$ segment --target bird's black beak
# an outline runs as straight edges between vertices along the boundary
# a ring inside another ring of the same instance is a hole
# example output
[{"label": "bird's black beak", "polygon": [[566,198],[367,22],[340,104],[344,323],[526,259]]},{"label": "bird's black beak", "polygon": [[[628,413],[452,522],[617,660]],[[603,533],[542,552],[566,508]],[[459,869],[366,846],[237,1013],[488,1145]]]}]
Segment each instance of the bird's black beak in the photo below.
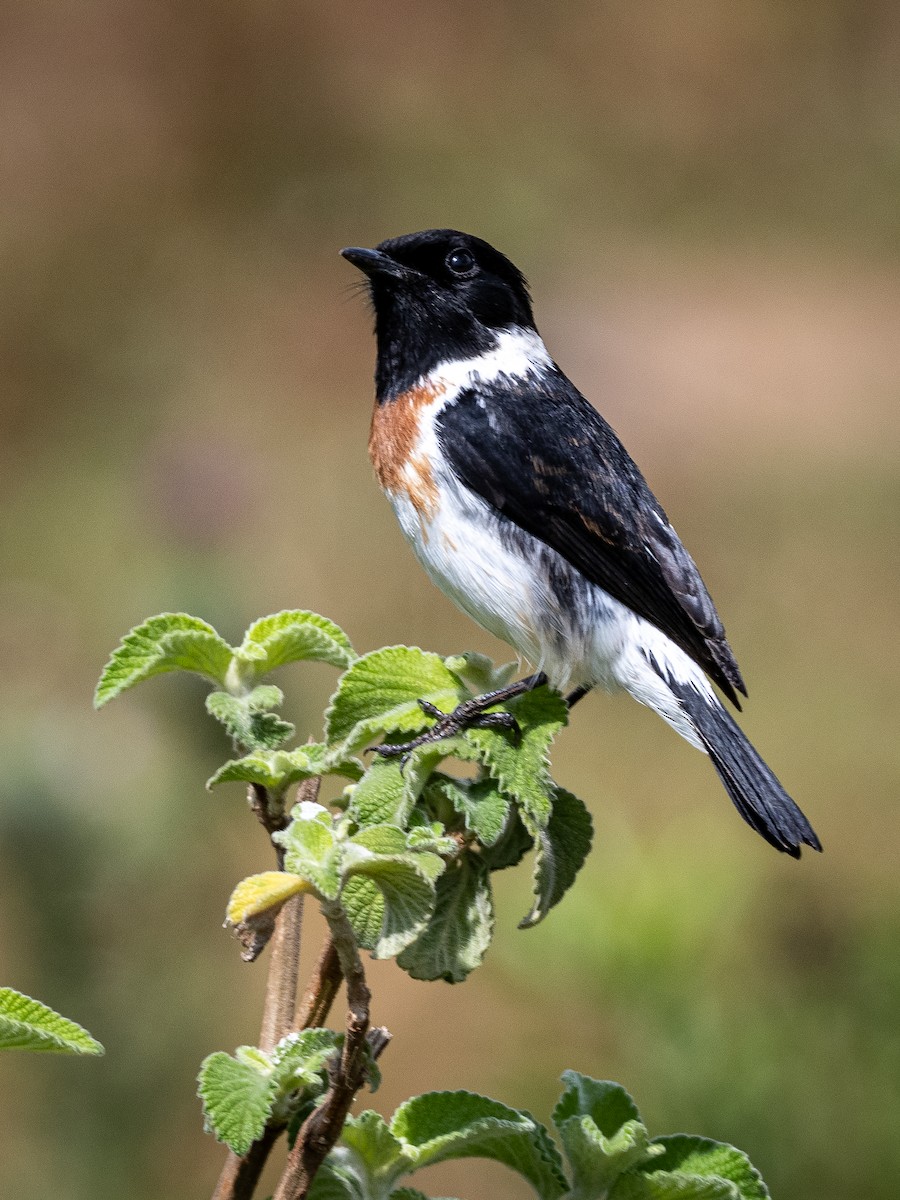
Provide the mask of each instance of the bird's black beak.
[{"label": "bird's black beak", "polygon": [[385,276],[400,279],[408,278],[418,273],[394,260],[379,250],[356,247],[350,247],[341,250],[341,256],[368,276]]}]

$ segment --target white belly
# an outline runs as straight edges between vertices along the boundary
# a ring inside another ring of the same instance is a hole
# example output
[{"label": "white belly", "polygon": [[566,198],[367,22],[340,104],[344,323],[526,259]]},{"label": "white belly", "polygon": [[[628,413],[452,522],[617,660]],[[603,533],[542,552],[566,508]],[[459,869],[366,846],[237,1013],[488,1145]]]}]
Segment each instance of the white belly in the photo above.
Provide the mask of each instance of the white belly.
[{"label": "white belly", "polygon": [[388,494],[404,533],[432,581],[478,624],[516,649],[519,655],[547,675],[552,686],[563,692],[582,683],[612,691],[624,689],[657,712],[694,745],[703,748],[672,693],[646,660],[648,653],[676,678],[689,681],[704,693],[715,695],[700,668],[664,634],[584,577],[552,549],[494,512],[482,499],[464,487],[448,470],[438,480],[440,502],[426,516],[403,494]]}]

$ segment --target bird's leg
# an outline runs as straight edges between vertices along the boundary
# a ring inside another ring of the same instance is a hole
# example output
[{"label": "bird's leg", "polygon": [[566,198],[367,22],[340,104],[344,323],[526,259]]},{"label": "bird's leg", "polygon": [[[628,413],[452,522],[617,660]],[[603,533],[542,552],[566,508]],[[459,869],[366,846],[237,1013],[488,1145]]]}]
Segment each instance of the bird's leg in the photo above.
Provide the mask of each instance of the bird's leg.
[{"label": "bird's leg", "polygon": [[566,696],[566,703],[569,710],[588,694],[592,689],[593,685],[589,684],[583,684],[576,688]]},{"label": "bird's leg", "polygon": [[522,734],[513,715],[507,712],[488,713],[483,710],[531,691],[548,683],[546,675],[540,672],[519,681],[472,698],[461,703],[450,713],[446,714],[426,700],[419,700],[419,705],[426,714],[435,718],[435,725],[413,740],[400,744],[382,744],[375,749],[382,757],[406,757],[421,746],[433,743],[455,736],[469,728],[502,728],[510,730],[518,737]]}]

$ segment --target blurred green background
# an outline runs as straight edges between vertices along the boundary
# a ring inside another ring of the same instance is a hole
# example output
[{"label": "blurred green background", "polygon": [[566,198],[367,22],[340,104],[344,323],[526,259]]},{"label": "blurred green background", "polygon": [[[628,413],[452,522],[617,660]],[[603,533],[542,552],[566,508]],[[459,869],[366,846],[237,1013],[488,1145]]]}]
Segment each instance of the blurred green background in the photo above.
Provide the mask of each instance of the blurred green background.
[{"label": "blurred green background", "polygon": [[[810,816],[827,850],[796,863],[774,853],[737,818],[708,763],[628,698],[586,700],[556,750],[554,773],[593,808],[597,845],[574,891],[537,931],[515,930],[528,901],[527,868],[501,879],[497,936],[486,965],[464,986],[413,984],[389,963],[372,967],[376,1017],[394,1032],[376,1105],[386,1113],[413,1091],[468,1086],[548,1117],[564,1067],[620,1080],[635,1094],[653,1133],[686,1129],[739,1143],[784,1200],[894,1199],[900,1186],[900,879],[896,813],[900,336],[900,8],[886,0],[510,3],[318,4],[277,0],[38,0],[5,6],[0,53],[0,244],[0,485],[3,507],[0,589],[0,978],[83,1022],[108,1048],[99,1062],[4,1055],[0,1195],[189,1198],[210,1193],[223,1151],[203,1134],[193,1078],[204,1054],[257,1038],[265,965],[245,966],[220,922],[233,882],[270,861],[237,785],[208,796],[202,783],[229,751],[192,680],[162,677],[95,716],[90,693],[108,653],[128,627],[159,610],[190,610],[236,640],[249,620],[284,607],[312,607],[342,624],[361,651],[397,641],[506,656],[426,582],[378,492],[365,454],[374,345],[340,248],[439,224],[471,230],[500,246],[531,276],[540,327],[555,356],[623,436],[703,569],[751,688],[744,725]],[[473,1162],[420,1177],[425,1190],[495,1200],[524,1194],[502,1167]],[[290,718],[314,735],[334,672],[300,665],[283,671]],[[320,925],[310,919],[305,960],[315,953]]]}]

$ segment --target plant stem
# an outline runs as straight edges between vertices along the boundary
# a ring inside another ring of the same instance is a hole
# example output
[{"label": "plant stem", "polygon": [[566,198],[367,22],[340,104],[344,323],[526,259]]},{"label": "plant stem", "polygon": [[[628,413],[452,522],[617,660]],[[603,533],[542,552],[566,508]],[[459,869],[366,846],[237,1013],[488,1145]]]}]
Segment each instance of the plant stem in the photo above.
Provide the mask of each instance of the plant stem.
[{"label": "plant stem", "polygon": [[[271,941],[271,953],[259,1043],[261,1049],[268,1052],[292,1029],[296,1006],[303,909],[303,896],[295,896],[286,902],[278,915]],[[251,1200],[270,1151],[283,1130],[283,1126],[268,1127],[243,1157],[229,1150],[213,1195],[213,1200]],[[284,817],[278,818],[266,788],[251,784],[249,798],[251,807],[269,834],[284,826]],[[321,780],[317,777],[305,781],[298,790],[297,799],[315,801],[318,797]],[[283,849],[273,843],[280,869],[283,865]]]},{"label": "plant stem", "polygon": [[[269,1052],[292,1029],[297,999],[303,911],[303,895],[298,895],[289,899],[283,906],[278,916],[272,942],[271,955],[259,1045],[262,1050]],[[303,781],[297,792],[297,801],[317,802],[321,783],[320,776]],[[280,847],[276,847],[279,857],[279,867],[283,866],[283,852]]]},{"label": "plant stem", "polygon": [[[366,1037],[369,1027],[370,994],[352,930],[340,905],[323,905],[323,911],[328,921],[334,946],[346,984],[348,1008],[344,1046],[340,1060],[333,1071],[329,1090],[323,1102],[306,1120],[300,1130],[272,1200],[305,1200],[318,1169],[339,1137],[355,1095],[364,1082]],[[380,1049],[387,1043],[382,1039]]]},{"label": "plant stem", "polygon": [[[248,788],[248,804],[269,835],[286,828],[288,822],[287,816],[279,806],[273,803],[267,789],[259,784],[251,783]],[[279,869],[283,867],[284,850],[275,844],[276,855]],[[314,781],[306,780],[303,786]]]},{"label": "plant stem", "polygon": [[271,941],[271,958],[259,1044],[259,1048],[268,1053],[292,1028],[296,1004],[303,909],[303,895],[295,895],[283,905],[276,922],[275,932]]},{"label": "plant stem", "polygon": [[333,938],[329,933],[305,993],[299,1005],[292,1029],[297,1030],[322,1026],[333,1004],[343,978],[340,962]]},{"label": "plant stem", "polygon": [[[295,1017],[268,1046],[266,1034],[270,992],[267,988],[267,1000],[260,1043],[262,1049],[270,1049],[286,1032],[322,1026],[327,1018],[339,990],[343,977],[337,952],[333,939],[329,933],[312,976]],[[212,1200],[251,1200],[257,1183],[272,1148],[283,1130],[283,1126],[267,1127],[262,1137],[253,1144],[245,1156],[241,1157],[229,1151]],[[372,1055],[377,1058],[386,1046],[389,1036],[385,1030],[371,1030],[370,1034]],[[276,955],[281,923],[281,917],[272,940],[273,960]],[[302,903],[303,896],[292,898]]]},{"label": "plant stem", "polygon": [[270,1126],[265,1129],[262,1136],[253,1144],[244,1156],[240,1156],[229,1150],[211,1200],[251,1200],[271,1150],[283,1131],[283,1126]]},{"label": "plant stem", "polygon": [[[291,1027],[296,996],[302,913],[302,896],[295,896],[286,902],[278,916],[274,933],[270,943],[271,953],[259,1047],[269,1053]],[[274,1125],[266,1128],[261,1136],[244,1155],[240,1156],[229,1150],[211,1200],[251,1200],[271,1150],[283,1131],[284,1125]]]}]

